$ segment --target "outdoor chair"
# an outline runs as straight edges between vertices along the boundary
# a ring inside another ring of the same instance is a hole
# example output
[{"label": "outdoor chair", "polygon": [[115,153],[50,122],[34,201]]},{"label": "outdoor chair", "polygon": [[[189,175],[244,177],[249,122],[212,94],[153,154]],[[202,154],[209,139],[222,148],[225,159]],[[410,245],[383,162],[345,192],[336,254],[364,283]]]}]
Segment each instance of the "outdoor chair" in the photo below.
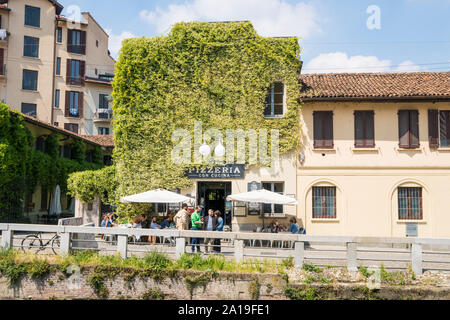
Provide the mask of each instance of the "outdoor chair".
[{"label": "outdoor chair", "polygon": [[[252,240],[251,241],[251,246],[254,247],[255,247],[255,245],[257,242],[258,240],[259,242],[260,247],[262,247],[262,240],[258,239],[254,239]],[[256,233],[260,233],[263,232],[263,228],[261,227],[257,227],[256,232]]]}]

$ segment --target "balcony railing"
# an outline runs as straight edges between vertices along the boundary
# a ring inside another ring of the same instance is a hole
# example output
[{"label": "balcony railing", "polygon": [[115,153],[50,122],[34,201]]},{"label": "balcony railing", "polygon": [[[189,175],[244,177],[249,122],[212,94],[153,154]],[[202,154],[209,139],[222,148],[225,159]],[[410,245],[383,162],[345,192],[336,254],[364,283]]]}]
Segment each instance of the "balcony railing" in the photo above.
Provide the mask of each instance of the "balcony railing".
[{"label": "balcony railing", "polygon": [[5,41],[7,40],[9,35],[10,35],[9,31],[8,31],[5,29],[0,29],[0,41]]},{"label": "balcony railing", "polygon": [[6,64],[2,64],[4,65],[0,65],[0,76],[5,76],[6,74]]},{"label": "balcony railing", "polygon": [[80,77],[68,77],[67,80],[67,84],[72,85],[83,86],[85,82],[84,78]]},{"label": "balcony railing", "polygon": [[97,109],[97,110],[94,115],[94,121],[99,122],[107,122],[111,121],[113,114],[113,113],[112,109]]}]

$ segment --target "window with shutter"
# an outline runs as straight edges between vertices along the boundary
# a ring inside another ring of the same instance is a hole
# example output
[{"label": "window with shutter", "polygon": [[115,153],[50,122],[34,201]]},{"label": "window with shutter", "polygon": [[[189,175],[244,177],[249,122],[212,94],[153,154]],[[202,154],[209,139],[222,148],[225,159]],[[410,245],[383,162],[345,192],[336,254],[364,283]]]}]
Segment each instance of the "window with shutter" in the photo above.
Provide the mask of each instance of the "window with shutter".
[{"label": "window with shutter", "polygon": [[375,146],[374,133],[374,111],[355,111],[354,115],[355,125],[355,148],[371,148]]},{"label": "window with shutter", "polygon": [[401,110],[398,112],[399,124],[399,148],[412,149],[420,147],[419,137],[418,110]]},{"label": "window with shutter", "polygon": [[429,144],[430,148],[438,148],[439,146],[439,116],[438,110],[430,110],[432,109],[428,110],[428,124],[429,140]]},{"label": "window with shutter", "polygon": [[70,29],[69,31],[68,29],[68,43],[67,48],[68,52],[72,53],[81,54],[85,54],[86,50],[86,31],[83,31],[74,29]]},{"label": "window with shutter", "polygon": [[67,79],[66,83],[70,85],[82,86],[84,85],[85,67],[85,61],[76,60],[72,59],[68,59],[67,62],[67,73],[66,75]]},{"label": "window with shutter", "polygon": [[439,114],[439,133],[441,146],[442,148],[446,148],[450,147],[450,111],[440,111]]},{"label": "window with shutter", "polygon": [[327,148],[331,149],[334,147],[333,134],[333,111],[315,111],[313,115],[314,121],[314,148]]}]

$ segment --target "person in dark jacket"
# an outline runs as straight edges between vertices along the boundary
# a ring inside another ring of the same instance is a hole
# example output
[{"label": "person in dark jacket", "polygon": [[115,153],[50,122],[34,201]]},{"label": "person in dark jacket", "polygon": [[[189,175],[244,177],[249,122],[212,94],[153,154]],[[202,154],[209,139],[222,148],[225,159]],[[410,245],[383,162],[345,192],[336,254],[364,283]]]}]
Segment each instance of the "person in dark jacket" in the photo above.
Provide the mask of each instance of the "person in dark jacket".
[{"label": "person in dark jacket", "polygon": [[[149,223],[147,215],[143,214],[141,216],[141,222],[140,222],[142,230],[143,229],[149,229],[150,227],[150,223]],[[148,236],[141,236],[141,242],[148,242]]]},{"label": "person in dark jacket", "polygon": [[[210,232],[215,231],[218,224],[217,218],[214,214],[214,210],[210,209],[209,208],[208,215],[204,217],[203,224],[203,229],[204,231],[208,231]],[[212,238],[205,238],[204,242],[205,248],[205,252],[208,253],[210,252],[210,247],[212,248],[214,245],[214,239]]]}]

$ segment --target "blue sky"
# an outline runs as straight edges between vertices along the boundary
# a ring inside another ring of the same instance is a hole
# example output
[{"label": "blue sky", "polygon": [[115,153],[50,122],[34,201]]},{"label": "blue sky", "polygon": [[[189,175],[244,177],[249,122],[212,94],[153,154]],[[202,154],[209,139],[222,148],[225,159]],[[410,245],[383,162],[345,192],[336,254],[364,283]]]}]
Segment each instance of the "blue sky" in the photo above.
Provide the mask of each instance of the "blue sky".
[{"label": "blue sky", "polygon": [[[128,37],[141,36],[150,37],[167,33],[173,23],[180,21],[194,21],[250,20],[261,35],[268,36],[282,36],[293,35],[301,38],[300,43],[302,50],[301,58],[305,63],[303,73],[330,72],[383,72],[406,71],[450,71],[450,0],[320,0],[306,1],[284,0],[192,0],[171,1],[151,0],[128,0],[124,1],[110,0],[60,0],[65,7],[63,14],[70,17],[72,6],[78,6],[83,11],[89,11],[110,35],[110,48],[114,56],[119,49],[121,40]],[[367,25],[368,19],[376,28],[369,29]],[[374,11],[366,12],[370,6],[376,6]]]}]

